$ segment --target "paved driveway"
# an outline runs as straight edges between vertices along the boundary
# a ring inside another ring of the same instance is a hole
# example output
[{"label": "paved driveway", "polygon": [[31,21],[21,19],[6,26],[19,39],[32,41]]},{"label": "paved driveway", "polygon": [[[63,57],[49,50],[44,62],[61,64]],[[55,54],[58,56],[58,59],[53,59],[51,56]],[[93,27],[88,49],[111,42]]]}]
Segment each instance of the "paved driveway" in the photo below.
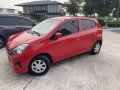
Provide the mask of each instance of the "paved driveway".
[{"label": "paved driveway", "polygon": [[73,57],[61,62],[57,63],[53,65],[52,66],[50,70],[46,75],[37,77],[28,75],[29,74],[16,74],[12,69],[9,63],[8,64],[8,59],[4,48],[0,50],[0,90],[120,90],[120,34],[116,33],[107,30],[105,31],[104,32],[104,41],[103,46],[101,51],[98,55],[94,56],[91,55],[87,53]]}]

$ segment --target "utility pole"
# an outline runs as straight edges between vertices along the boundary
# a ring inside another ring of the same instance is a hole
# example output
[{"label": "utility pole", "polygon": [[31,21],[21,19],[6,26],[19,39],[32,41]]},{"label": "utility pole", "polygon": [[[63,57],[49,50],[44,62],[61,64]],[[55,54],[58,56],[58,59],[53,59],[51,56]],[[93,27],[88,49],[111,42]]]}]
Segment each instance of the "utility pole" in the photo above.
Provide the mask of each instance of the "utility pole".
[{"label": "utility pole", "polygon": [[116,26],[116,28],[119,20],[119,16],[120,4],[120,0],[117,1],[119,1],[117,14]]}]

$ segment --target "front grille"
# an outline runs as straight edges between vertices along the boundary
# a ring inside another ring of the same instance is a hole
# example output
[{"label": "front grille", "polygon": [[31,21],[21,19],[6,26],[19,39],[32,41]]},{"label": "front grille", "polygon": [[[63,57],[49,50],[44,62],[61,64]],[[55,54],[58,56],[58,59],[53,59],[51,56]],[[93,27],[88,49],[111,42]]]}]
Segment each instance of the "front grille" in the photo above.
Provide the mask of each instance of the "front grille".
[{"label": "front grille", "polygon": [[18,67],[18,68],[22,69],[22,66],[20,62],[16,62],[16,64]]}]

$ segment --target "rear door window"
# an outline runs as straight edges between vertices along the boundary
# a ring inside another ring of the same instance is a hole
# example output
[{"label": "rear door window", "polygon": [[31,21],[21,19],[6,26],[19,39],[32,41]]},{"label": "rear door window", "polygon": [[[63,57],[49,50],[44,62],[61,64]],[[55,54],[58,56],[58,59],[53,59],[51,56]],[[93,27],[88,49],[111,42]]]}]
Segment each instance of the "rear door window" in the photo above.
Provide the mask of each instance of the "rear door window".
[{"label": "rear door window", "polygon": [[81,20],[82,24],[83,31],[91,30],[92,29],[96,27],[96,25],[94,21],[92,20]]}]

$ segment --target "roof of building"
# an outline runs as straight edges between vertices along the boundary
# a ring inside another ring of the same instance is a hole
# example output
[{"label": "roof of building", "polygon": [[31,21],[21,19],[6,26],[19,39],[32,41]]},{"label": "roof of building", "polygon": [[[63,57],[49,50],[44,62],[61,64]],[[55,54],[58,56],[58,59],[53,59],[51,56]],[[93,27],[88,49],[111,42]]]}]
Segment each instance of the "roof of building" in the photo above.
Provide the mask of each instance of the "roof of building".
[{"label": "roof of building", "polygon": [[63,4],[57,1],[34,1],[32,2],[23,3],[15,5],[16,6],[22,6],[35,5],[43,5],[56,4]]}]

